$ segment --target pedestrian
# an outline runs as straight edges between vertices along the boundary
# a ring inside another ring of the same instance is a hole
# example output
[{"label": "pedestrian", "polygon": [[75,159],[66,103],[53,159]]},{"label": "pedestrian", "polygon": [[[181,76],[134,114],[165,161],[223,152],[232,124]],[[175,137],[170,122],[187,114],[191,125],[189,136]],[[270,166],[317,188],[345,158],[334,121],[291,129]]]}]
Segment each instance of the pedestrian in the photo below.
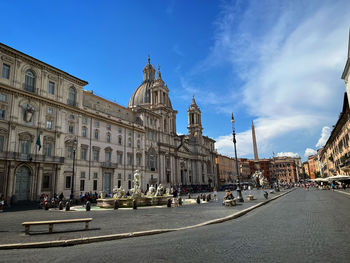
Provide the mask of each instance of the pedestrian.
[{"label": "pedestrian", "polygon": [[334,186],[335,186],[333,181],[331,184],[332,191],[334,191]]},{"label": "pedestrian", "polygon": [[218,201],[217,196],[217,190],[215,186],[214,189],[214,193],[213,191],[214,201]]},{"label": "pedestrian", "polygon": [[177,196],[178,198],[178,192],[176,188],[175,188],[173,192],[173,199],[174,207],[178,207],[178,201]]}]

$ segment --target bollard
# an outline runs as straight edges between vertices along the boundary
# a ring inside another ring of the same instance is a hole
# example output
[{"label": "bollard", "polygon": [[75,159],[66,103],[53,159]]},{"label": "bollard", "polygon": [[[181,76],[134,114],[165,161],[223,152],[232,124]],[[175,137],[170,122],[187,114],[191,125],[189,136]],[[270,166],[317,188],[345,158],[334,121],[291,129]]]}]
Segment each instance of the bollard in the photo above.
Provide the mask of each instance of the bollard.
[{"label": "bollard", "polygon": [[119,207],[119,200],[115,200],[114,205],[114,210],[117,210]]},{"label": "bollard", "polygon": [[63,201],[60,201],[59,204],[59,210],[63,210],[64,206],[64,205]]},{"label": "bollard", "polygon": [[167,207],[170,208],[171,208],[172,200],[170,199],[168,199],[167,203]]},{"label": "bollard", "polygon": [[189,192],[188,197],[188,199],[191,199],[191,196]]},{"label": "bollard", "polygon": [[91,203],[92,202],[88,201],[86,203],[86,211],[90,211],[91,209]]},{"label": "bollard", "polygon": [[133,209],[136,210],[137,208],[137,204],[135,198],[133,201]]},{"label": "bollard", "polygon": [[207,202],[211,201],[210,200],[210,194],[208,194],[207,197]]},{"label": "bollard", "polygon": [[183,204],[182,198],[180,196],[178,201],[179,203],[179,205],[181,205]]},{"label": "bollard", "polygon": [[197,204],[200,204],[200,196],[197,196]]},{"label": "bollard", "polygon": [[204,193],[202,196],[202,200],[205,201],[206,201],[206,195]]},{"label": "bollard", "polygon": [[70,202],[67,202],[65,207],[66,211],[70,211]]},{"label": "bollard", "polygon": [[265,190],[264,192],[264,196],[267,200],[268,198],[268,194]]}]

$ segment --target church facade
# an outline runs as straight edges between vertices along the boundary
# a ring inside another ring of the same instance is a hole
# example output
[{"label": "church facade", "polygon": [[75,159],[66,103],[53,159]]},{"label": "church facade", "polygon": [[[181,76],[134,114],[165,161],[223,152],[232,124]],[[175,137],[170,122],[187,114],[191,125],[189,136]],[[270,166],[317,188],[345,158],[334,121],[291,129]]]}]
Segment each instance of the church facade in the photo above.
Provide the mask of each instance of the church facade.
[{"label": "church facade", "polygon": [[50,195],[63,192],[66,198],[73,192],[75,199],[82,192],[100,192],[111,193],[114,187],[132,188],[134,170],[140,170],[142,177],[142,187],[145,191],[151,184],[168,186],[179,185],[216,185],[216,173],[214,140],[202,135],[201,112],[194,98],[188,110],[188,135],[176,135],[176,117],[177,111],[173,109],[169,96],[169,90],[162,79],[160,71],[156,73],[149,60],[143,71],[143,81],[131,97],[127,108],[84,90],[87,82],[12,48],[0,43],[0,195],[4,195],[7,202],[37,200],[42,193]]}]

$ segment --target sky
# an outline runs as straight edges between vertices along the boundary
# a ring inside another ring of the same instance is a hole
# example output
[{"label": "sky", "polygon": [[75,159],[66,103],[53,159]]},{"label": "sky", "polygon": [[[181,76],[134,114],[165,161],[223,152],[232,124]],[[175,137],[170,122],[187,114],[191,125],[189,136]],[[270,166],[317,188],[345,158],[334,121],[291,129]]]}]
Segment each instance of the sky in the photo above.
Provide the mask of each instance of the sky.
[{"label": "sky", "polygon": [[7,21],[2,28],[0,42],[89,82],[85,89],[92,90],[98,95],[126,107],[133,92],[142,82],[142,71],[149,55],[154,68],[160,67],[163,79],[168,86],[173,107],[177,112],[177,133],[187,135],[187,110],[194,95],[202,114],[203,134],[215,139],[218,153],[233,157],[231,114],[234,113],[238,157],[253,158],[251,123],[254,122],[260,159],[275,156],[300,156],[303,160],[325,144],[342,108],[345,85],[341,77],[347,57],[350,21],[350,1],[294,0],[266,0],[234,1],[190,0],[108,1],[82,0],[20,1],[2,0],[0,4],[2,11],[2,21]]}]

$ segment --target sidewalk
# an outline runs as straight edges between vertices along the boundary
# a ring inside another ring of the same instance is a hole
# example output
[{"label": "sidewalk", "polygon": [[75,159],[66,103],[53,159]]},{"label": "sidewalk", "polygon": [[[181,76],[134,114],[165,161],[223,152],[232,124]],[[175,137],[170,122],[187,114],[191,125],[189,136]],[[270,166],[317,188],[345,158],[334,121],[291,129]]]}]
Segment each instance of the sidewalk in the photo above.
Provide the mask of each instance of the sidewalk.
[{"label": "sidewalk", "polygon": [[[211,220],[228,216],[253,206],[266,200],[263,196],[263,191],[259,190],[255,190],[254,195],[256,199],[252,201],[248,201],[246,197],[249,191],[243,192],[245,203],[239,203],[234,207],[225,207],[221,205],[222,201],[223,192],[219,192],[219,202],[211,201],[207,203],[180,206],[175,208],[160,207],[140,207],[136,210],[128,209],[109,210],[103,211],[99,210],[85,211],[64,211],[54,210],[46,211],[41,209],[18,212],[0,213],[0,244],[26,243],[84,238],[105,235],[126,233],[159,229],[171,229],[185,227],[199,224]],[[31,235],[24,235],[24,227],[20,224],[25,221],[37,221],[63,219],[84,218],[91,217],[93,219],[89,226],[89,231],[84,231],[84,225],[79,223],[75,224],[54,225],[54,233],[48,234],[48,226],[35,226],[31,227]],[[281,194],[289,191],[282,191],[277,193],[269,195],[269,199]]]}]

